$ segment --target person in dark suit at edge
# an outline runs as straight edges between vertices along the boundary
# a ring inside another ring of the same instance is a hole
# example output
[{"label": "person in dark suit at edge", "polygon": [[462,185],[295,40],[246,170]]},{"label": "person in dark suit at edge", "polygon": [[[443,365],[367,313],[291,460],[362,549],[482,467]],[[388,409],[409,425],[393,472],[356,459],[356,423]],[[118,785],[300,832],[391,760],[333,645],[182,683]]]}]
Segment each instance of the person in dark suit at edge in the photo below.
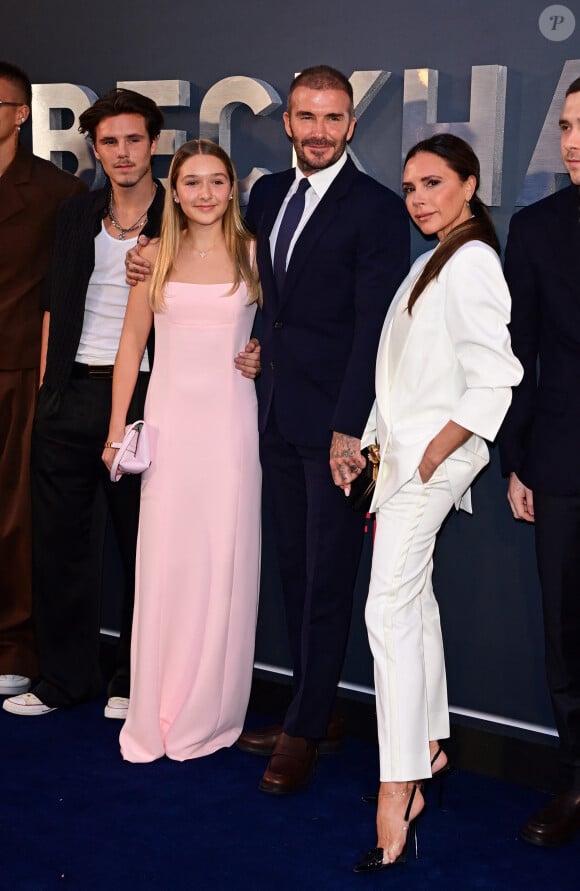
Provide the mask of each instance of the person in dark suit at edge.
[{"label": "person in dark suit at edge", "polygon": [[42,284],[48,268],[53,229],[58,206],[64,199],[87,188],[79,179],[32,153],[19,139],[20,130],[30,115],[32,89],[29,77],[21,68],[7,61],[0,61],[0,505],[0,695],[12,695],[26,692],[38,670],[36,649],[32,623],[30,500],[30,439],[38,386],[42,314],[40,304]]},{"label": "person in dark suit at edge", "polygon": [[297,168],[260,178],[252,189],[245,223],[257,237],[257,255],[264,302],[262,316],[262,374],[259,403],[262,466],[269,495],[284,596],[293,670],[292,700],[283,724],[243,733],[237,744],[243,751],[271,756],[258,788],[269,794],[282,795],[299,790],[310,782],[318,750],[328,751],[340,746],[340,721],[331,718],[346,647],[365,518],[353,512],[337,484],[348,468],[364,468],[359,442],[374,396],[374,362],[382,324],[390,301],[409,268],[409,226],[402,199],[357,169],[345,150],[355,128],[352,87],[343,73],[324,65],[303,70],[291,86],[283,124],[296,152]]},{"label": "person in dark suit at edge", "polygon": [[560,742],[560,756],[565,790],[529,819],[519,833],[525,841],[541,846],[568,843],[580,829],[580,465],[577,458],[580,433],[580,77],[568,87],[560,121],[562,157],[572,185],[518,212],[511,220],[506,251],[505,274],[513,299],[511,328],[512,348],[524,367],[524,380],[514,391],[512,405],[500,434],[500,450],[503,473],[509,475],[508,498],[514,517],[534,524],[537,563],[543,598],[546,668]]}]

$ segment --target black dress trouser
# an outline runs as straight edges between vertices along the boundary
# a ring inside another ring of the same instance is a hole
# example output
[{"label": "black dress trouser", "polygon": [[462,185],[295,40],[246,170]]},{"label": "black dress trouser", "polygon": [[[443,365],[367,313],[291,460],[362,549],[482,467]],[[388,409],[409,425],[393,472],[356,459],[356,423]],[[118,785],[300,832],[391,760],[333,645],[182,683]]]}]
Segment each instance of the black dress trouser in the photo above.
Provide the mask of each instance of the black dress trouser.
[{"label": "black dress trouser", "polygon": [[[112,379],[78,379],[73,377],[62,395],[41,388],[32,439],[32,534],[33,556],[33,611],[37,637],[41,678],[33,691],[46,705],[58,707],[76,704],[98,696],[102,690],[99,657],[101,571],[95,571],[94,547],[95,535],[95,504],[99,488],[104,491],[124,570],[124,593],[123,616],[115,675],[109,687],[109,695],[129,696],[130,637],[134,597],[136,544],[138,531],[140,476],[126,476],[116,483],[110,481],[101,457],[109,426]],[[142,417],[149,374],[140,374],[128,415],[129,422]]]},{"label": "black dress trouser", "polygon": [[293,666],[293,696],[284,723],[286,734],[314,739],[324,737],[332,712],[344,659],[351,619],[354,588],[364,532],[365,515],[352,511],[341,490],[334,485],[329,465],[329,447],[303,446],[287,442],[279,430],[274,405],[270,410],[266,431],[261,435],[260,451],[265,483],[268,489],[284,598],[288,633]]},{"label": "black dress trouser", "polygon": [[564,780],[567,786],[580,790],[580,496],[551,496],[534,491],[535,533],[538,568],[542,590],[546,653],[546,670],[560,741],[560,756],[565,775]]}]

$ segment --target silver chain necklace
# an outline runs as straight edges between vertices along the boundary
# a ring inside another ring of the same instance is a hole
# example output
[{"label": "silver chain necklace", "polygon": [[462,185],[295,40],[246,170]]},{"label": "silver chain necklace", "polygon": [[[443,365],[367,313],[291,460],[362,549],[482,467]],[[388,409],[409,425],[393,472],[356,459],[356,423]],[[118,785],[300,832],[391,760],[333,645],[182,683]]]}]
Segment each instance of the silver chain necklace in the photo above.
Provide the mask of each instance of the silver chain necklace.
[{"label": "silver chain necklace", "polygon": [[[134,224],[128,227],[122,227],[115,214],[113,204],[113,192],[111,191],[109,200],[108,215],[112,225],[119,231],[119,240],[124,240],[127,234],[128,233],[140,228],[146,224],[148,219],[148,209],[143,213],[139,217]],[[157,190],[157,185],[155,182],[155,187],[154,196]]]}]

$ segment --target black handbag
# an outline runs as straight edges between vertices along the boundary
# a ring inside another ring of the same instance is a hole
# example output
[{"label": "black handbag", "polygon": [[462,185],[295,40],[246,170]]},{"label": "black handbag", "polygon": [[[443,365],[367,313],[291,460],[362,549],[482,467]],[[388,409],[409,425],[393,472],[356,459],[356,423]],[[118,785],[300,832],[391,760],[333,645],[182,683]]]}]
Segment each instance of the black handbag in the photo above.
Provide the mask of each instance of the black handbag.
[{"label": "black handbag", "polygon": [[364,468],[361,472],[353,481],[350,485],[350,492],[347,498],[352,509],[357,512],[368,513],[373,498],[378,472],[380,460],[380,454],[379,445],[376,443],[363,449],[361,453],[366,458],[366,464]]}]

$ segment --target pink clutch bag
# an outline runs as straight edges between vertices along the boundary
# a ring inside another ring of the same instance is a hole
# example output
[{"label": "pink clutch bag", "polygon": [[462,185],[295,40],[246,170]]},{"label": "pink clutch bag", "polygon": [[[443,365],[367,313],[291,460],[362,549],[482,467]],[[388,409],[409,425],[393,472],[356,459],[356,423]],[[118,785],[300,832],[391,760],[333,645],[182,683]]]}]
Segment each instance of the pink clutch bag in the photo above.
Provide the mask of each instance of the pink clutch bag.
[{"label": "pink clutch bag", "polygon": [[116,483],[122,474],[140,474],[149,467],[151,462],[150,451],[147,429],[144,420],[139,420],[125,427],[125,435],[121,443],[111,443],[111,447],[116,448],[117,452],[110,471],[110,480]]}]

